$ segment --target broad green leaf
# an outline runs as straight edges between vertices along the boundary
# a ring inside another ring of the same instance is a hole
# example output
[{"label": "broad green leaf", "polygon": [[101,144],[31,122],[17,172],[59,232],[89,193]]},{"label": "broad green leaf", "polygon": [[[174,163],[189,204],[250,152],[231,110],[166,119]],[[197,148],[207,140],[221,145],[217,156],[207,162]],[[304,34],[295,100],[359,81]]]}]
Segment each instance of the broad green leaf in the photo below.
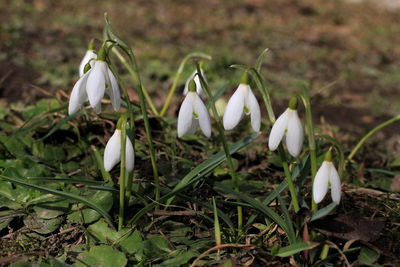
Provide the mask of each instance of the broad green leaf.
[{"label": "broad green leaf", "polygon": [[33,214],[29,215],[24,218],[24,223],[27,228],[40,234],[48,234],[58,229],[63,220],[63,219],[59,217],[51,219],[44,219],[40,218]]},{"label": "broad green leaf", "polygon": [[0,178],[14,183],[20,185],[37,190],[44,192],[49,193],[68,199],[74,200],[84,204],[91,208],[95,210],[103,216],[112,227],[113,225],[112,220],[110,216],[106,210],[101,206],[94,202],[84,197],[67,192],[56,190],[42,186],[32,184],[23,180],[19,178],[8,177],[0,174]]},{"label": "broad green leaf", "polygon": [[187,266],[191,259],[192,259],[199,255],[195,252],[191,250],[186,251],[182,250],[175,250],[169,255],[169,259],[165,260],[163,263],[155,265],[155,266],[160,267],[172,267]]},{"label": "broad green leaf", "polygon": [[374,263],[379,259],[380,255],[375,251],[365,247],[362,247],[360,253],[358,257],[358,262],[363,265],[372,266],[378,266]]},{"label": "broad green leaf", "polygon": [[84,252],[79,255],[75,266],[80,267],[94,266],[99,267],[124,267],[127,263],[127,259],[125,255],[121,252],[115,249],[110,246],[104,245],[98,246],[92,246],[89,251]]},{"label": "broad green leaf", "polygon": [[70,204],[68,200],[52,200],[50,201],[42,202],[35,205],[33,208],[35,212],[37,217],[43,219],[52,219],[64,214],[68,211],[69,211],[69,204]]},{"label": "broad green leaf", "polygon": [[[74,221],[84,223],[86,224],[91,223],[97,220],[101,217],[101,214],[97,211],[91,208],[87,208],[82,204],[78,204],[74,209],[78,209],[69,215],[68,214],[68,219]],[[111,209],[113,202],[112,193],[105,191],[98,191],[93,194],[91,191],[86,197],[87,199],[96,204],[96,206],[100,207],[107,212]]]}]

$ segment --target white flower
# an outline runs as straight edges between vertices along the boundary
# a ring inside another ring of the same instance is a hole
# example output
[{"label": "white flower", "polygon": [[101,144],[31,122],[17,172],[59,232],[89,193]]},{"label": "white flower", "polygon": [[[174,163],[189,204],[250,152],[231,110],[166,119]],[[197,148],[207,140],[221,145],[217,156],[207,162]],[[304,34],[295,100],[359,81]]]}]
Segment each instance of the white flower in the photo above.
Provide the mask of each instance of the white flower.
[{"label": "white flower", "polygon": [[[106,171],[110,171],[113,167],[121,161],[121,130],[116,129],[114,133],[107,143],[104,153],[104,166]],[[126,169],[129,173],[134,169],[134,149],[131,141],[127,135],[126,140],[126,148],[125,152],[126,158]]]},{"label": "white flower", "polygon": [[[189,84],[191,80],[195,80],[194,81],[196,85],[196,91],[199,96],[204,99],[205,97],[202,86],[200,80],[199,76],[195,74],[197,74],[197,70],[195,70],[188,78],[186,81],[183,93],[186,96],[189,90]],[[207,80],[203,70],[201,70],[201,74],[204,79]]]},{"label": "white flower", "polygon": [[317,172],[314,179],[313,188],[313,198],[316,204],[317,203],[321,202],[327,193],[329,184],[330,184],[331,188],[331,197],[333,202],[339,204],[341,196],[341,183],[340,178],[336,169],[332,162],[332,161],[325,160]]},{"label": "white flower", "polygon": [[196,130],[200,127],[203,133],[207,137],[211,137],[211,124],[209,115],[206,107],[201,99],[195,91],[189,90],[183,102],[179,111],[178,118],[178,137],[181,137],[186,134],[194,134]]},{"label": "white flower", "polygon": [[258,103],[250,87],[247,83],[241,83],[235,92],[230,99],[226,107],[223,117],[223,123],[225,130],[230,130],[234,128],[240,121],[245,114],[250,116],[252,129],[256,132],[259,132],[261,123],[261,119],[260,108]]},{"label": "white flower", "polygon": [[303,128],[297,112],[297,101],[295,107],[290,107],[286,109],[276,121],[273,126],[270,133],[268,145],[271,151],[277,150],[276,149],[283,138],[285,136],[286,145],[289,152],[293,157],[297,157],[300,153],[303,144],[304,136]]},{"label": "white flower", "polygon": [[91,59],[96,59],[97,57],[97,56],[94,51],[95,50],[87,50],[85,55],[81,61],[79,68],[79,74],[80,78],[84,73],[84,70],[87,63],[90,62],[91,67],[93,67],[93,63],[95,62]]},{"label": "white flower", "polygon": [[84,102],[88,99],[91,107],[95,109],[96,113],[100,113],[101,109],[101,101],[106,92],[109,96],[115,111],[119,111],[121,100],[119,88],[116,78],[104,60],[92,60],[93,64],[91,69],[82,76],[79,79],[73,88],[71,93],[68,111],[69,115],[76,113],[80,109]]}]

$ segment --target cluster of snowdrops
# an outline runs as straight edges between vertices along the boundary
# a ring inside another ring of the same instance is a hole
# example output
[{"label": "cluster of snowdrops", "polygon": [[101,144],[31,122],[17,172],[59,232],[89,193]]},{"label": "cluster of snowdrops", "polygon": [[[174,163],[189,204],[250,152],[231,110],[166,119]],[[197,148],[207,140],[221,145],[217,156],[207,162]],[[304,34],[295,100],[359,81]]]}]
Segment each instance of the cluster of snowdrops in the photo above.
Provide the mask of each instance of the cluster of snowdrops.
[{"label": "cluster of snowdrops", "polygon": [[[70,98],[68,111],[70,115],[79,111],[87,100],[96,113],[101,113],[101,101],[106,93],[109,97],[114,110],[119,111],[121,104],[121,97],[120,88],[115,75],[109,66],[107,59],[110,48],[105,41],[97,53],[91,43],[79,67],[80,77],[73,88]],[[193,134],[200,128],[205,137],[210,137],[212,124],[208,110],[203,101],[206,97],[204,90],[205,75],[202,68],[199,73],[197,68],[187,80],[183,92],[185,96],[179,111],[177,126],[178,137]],[[247,114],[250,118],[252,131],[260,132],[261,118],[260,106],[249,84],[249,71],[244,71],[240,84],[228,102],[223,112],[222,122],[225,130],[233,130]],[[299,156],[303,146],[304,136],[304,130],[297,110],[298,102],[297,97],[292,97],[287,108],[275,121],[270,132],[268,144],[270,150],[274,151],[285,142],[288,153],[295,158]],[[341,196],[341,182],[337,171],[332,161],[331,150],[325,154],[325,159],[316,174],[313,183],[313,201],[317,203],[321,202],[325,196],[330,185],[332,201],[338,204]],[[121,161],[122,129],[125,129],[120,120],[113,135],[108,141],[104,153],[104,169],[109,172],[113,167]],[[125,159],[125,167],[128,172],[132,172],[134,167],[134,148],[130,139],[126,136]]]}]

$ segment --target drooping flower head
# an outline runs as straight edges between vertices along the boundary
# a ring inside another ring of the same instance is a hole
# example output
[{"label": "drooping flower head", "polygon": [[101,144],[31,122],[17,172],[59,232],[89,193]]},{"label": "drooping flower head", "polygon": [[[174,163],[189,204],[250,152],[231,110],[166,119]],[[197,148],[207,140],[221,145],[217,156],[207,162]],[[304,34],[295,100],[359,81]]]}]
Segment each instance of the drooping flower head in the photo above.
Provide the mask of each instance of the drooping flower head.
[{"label": "drooping flower head", "polygon": [[[122,139],[121,120],[120,120],[114,133],[108,141],[105,148],[104,155],[104,166],[105,170],[109,172],[113,167],[121,161],[121,149]],[[126,169],[129,173],[134,169],[134,149],[130,139],[127,135],[126,138],[125,157]]]},{"label": "drooping flower head", "polygon": [[90,105],[97,113],[101,113],[101,101],[106,92],[109,96],[113,107],[115,111],[119,111],[121,100],[118,83],[113,73],[108,66],[106,59],[106,50],[103,43],[103,47],[99,50],[97,59],[90,62],[93,62],[90,69],[80,77],[76,84],[75,84],[71,93],[68,111],[70,115],[76,113],[82,106],[85,101],[89,100]]},{"label": "drooping flower head", "polygon": [[226,107],[223,118],[223,123],[225,130],[230,130],[237,126],[237,125],[245,114],[250,116],[252,129],[256,132],[259,132],[261,123],[261,117],[260,108],[258,102],[251,89],[249,85],[249,77],[247,72],[245,72],[242,77],[241,83],[239,85],[237,89],[230,99]]},{"label": "drooping flower head", "polygon": [[207,109],[203,102],[199,96],[196,92],[196,82],[192,79],[189,84],[189,89],[179,111],[178,118],[178,123],[177,127],[178,133],[178,137],[181,137],[186,134],[194,134],[199,127],[207,138],[211,136],[211,126],[210,117],[208,113]]},{"label": "drooping flower head", "polygon": [[88,62],[92,68],[93,66],[93,59],[95,59],[97,58],[97,54],[95,53],[93,41],[92,39],[91,42],[89,44],[88,49],[85,54],[83,58],[80,63],[79,68],[79,75],[80,77],[84,75],[85,71],[85,67]]},{"label": "drooping flower head", "polygon": [[289,107],[281,114],[274,124],[270,132],[268,145],[270,150],[272,151],[276,150],[281,141],[285,136],[286,145],[289,152],[293,157],[297,157],[300,153],[302,148],[304,138],[304,134],[302,125],[298,115],[297,108],[297,97],[292,97],[289,103]]},{"label": "drooping flower head", "polygon": [[339,175],[332,161],[331,153],[330,149],[326,154],[323,162],[321,166],[318,170],[314,179],[313,188],[313,198],[316,203],[320,203],[325,196],[328,190],[329,184],[331,188],[331,198],[334,203],[339,204],[341,196],[341,183]]},{"label": "drooping flower head", "polygon": [[[200,80],[199,76],[197,74],[197,70],[195,70],[188,78],[186,81],[183,93],[186,96],[189,90],[189,84],[191,80],[195,80],[194,81],[196,85],[196,91],[199,96],[204,99],[205,97],[202,86]],[[206,77],[202,69],[200,69],[202,77],[207,81]]]}]

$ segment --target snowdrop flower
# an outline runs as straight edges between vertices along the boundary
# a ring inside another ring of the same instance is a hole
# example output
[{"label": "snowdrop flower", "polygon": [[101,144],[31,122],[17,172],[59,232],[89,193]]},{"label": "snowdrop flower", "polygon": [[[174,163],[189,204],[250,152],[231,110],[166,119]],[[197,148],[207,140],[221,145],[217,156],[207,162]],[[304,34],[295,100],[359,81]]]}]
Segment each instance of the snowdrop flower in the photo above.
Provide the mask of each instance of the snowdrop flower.
[{"label": "snowdrop flower", "polygon": [[270,133],[269,138],[269,149],[272,151],[276,150],[279,144],[285,136],[286,145],[289,152],[293,157],[297,157],[300,153],[302,148],[304,138],[304,134],[302,125],[297,112],[297,98],[293,96],[289,103],[289,107],[279,117],[274,124]]},{"label": "snowdrop flower", "polygon": [[256,132],[259,132],[261,123],[261,119],[260,108],[258,103],[249,85],[249,79],[248,74],[246,71],[243,76],[240,84],[235,92],[230,99],[226,107],[223,117],[223,123],[225,130],[230,130],[234,128],[240,121],[245,114],[250,116],[252,129]]},{"label": "snowdrop flower", "polygon": [[[117,128],[112,136],[107,143],[104,153],[104,164],[105,170],[109,172],[113,167],[121,161],[121,130]],[[126,159],[126,169],[129,173],[134,169],[134,149],[131,141],[127,135],[126,140],[126,147],[125,151]]]},{"label": "snowdrop flower", "polygon": [[83,58],[80,63],[79,70],[79,74],[80,78],[84,73],[84,70],[87,63],[90,63],[91,67],[93,67],[93,59],[96,59],[97,57],[97,55],[94,50],[87,50],[85,56]]},{"label": "snowdrop flower", "polygon": [[207,137],[211,137],[211,126],[210,117],[208,113],[207,109],[203,102],[199,96],[196,92],[196,85],[194,80],[190,80],[188,92],[183,102],[179,111],[178,118],[178,137],[181,137],[186,134],[194,134],[196,130],[200,127],[203,133]]},{"label": "snowdrop flower", "polygon": [[341,196],[341,183],[340,178],[336,169],[332,162],[330,149],[325,155],[325,159],[316,174],[313,184],[313,198],[316,203],[320,203],[325,196],[328,190],[329,184],[331,188],[331,198],[334,203],[339,204]]},{"label": "snowdrop flower", "polygon": [[[195,70],[188,78],[186,81],[183,93],[186,96],[189,90],[189,84],[191,80],[195,80],[194,81],[196,85],[196,91],[199,96],[204,99],[205,97],[202,86],[200,80],[199,76],[197,74],[197,70]],[[202,69],[201,68],[201,73],[202,77],[206,80],[206,77]]]},{"label": "snowdrop flower", "polygon": [[76,113],[82,106],[85,101],[89,100],[90,105],[97,113],[101,113],[101,101],[106,92],[109,96],[115,111],[119,111],[121,100],[118,83],[114,75],[108,66],[105,60],[106,56],[104,46],[99,51],[97,59],[90,61],[93,63],[88,71],[80,77],[76,84],[75,84],[71,93],[68,111],[69,115]]}]

